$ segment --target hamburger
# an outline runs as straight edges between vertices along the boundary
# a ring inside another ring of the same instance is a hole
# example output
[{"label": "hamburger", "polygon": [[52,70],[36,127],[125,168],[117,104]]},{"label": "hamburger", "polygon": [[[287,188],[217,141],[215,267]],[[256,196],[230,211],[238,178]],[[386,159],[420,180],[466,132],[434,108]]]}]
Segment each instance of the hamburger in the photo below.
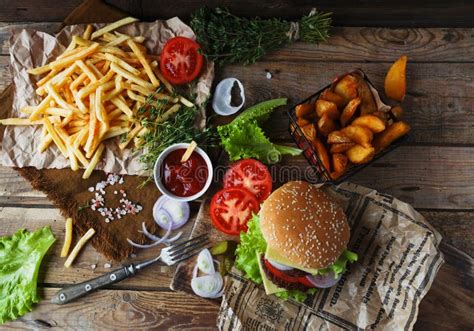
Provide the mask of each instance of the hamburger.
[{"label": "hamburger", "polygon": [[258,215],[254,214],[248,225],[248,231],[241,234],[241,241],[236,251],[236,267],[244,272],[246,277],[257,283],[263,283],[267,295],[274,294],[285,299],[291,297],[299,301],[305,300],[308,294],[315,293],[318,288],[326,288],[336,284],[346,269],[347,263],[351,263],[357,260],[357,255],[346,248],[350,237],[350,230],[345,213],[340,206],[321,190],[304,181],[293,181],[287,183],[276,190],[264,201]]}]

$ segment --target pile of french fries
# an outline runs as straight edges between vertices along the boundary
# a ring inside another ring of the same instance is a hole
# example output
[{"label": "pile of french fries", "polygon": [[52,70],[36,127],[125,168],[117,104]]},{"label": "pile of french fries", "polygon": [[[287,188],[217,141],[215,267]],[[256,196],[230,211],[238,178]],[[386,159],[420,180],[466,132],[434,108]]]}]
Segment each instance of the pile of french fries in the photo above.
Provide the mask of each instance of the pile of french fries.
[{"label": "pile of french fries", "polygon": [[[65,158],[69,159],[71,169],[75,171],[81,167],[85,168],[83,178],[88,178],[100,159],[104,150],[104,140],[123,135],[119,146],[121,150],[127,148],[133,140],[136,148],[143,143],[143,136],[146,132],[146,128],[142,127],[136,117],[138,110],[147,102],[147,98],[151,95],[156,99],[166,99],[169,103],[168,115],[178,112],[182,104],[190,107],[194,104],[182,97],[174,96],[172,86],[163,78],[158,68],[158,57],[148,54],[143,44],[145,38],[141,36],[131,36],[115,31],[117,28],[138,21],[134,18],[128,17],[94,31],[93,25],[88,25],[82,36],[74,36],[65,51],[50,62],[43,66],[29,69],[29,73],[36,76],[43,75],[36,83],[36,94],[42,98],[38,105],[25,107],[21,111],[29,118],[12,118],[0,120],[1,125],[42,125],[41,142],[38,149],[43,152],[54,143]],[[155,90],[163,84],[164,88],[158,94]]]},{"label": "pile of french fries", "polygon": [[403,112],[401,106],[394,107],[390,113],[379,111],[368,84],[362,76],[356,73],[352,73],[344,76],[329,88],[323,91],[315,102],[298,105],[295,110],[298,124],[306,138],[312,143],[323,166],[334,180],[339,178],[350,168],[351,164],[363,164],[369,162],[378,153],[387,147],[393,142],[409,132],[410,126],[400,119]]}]

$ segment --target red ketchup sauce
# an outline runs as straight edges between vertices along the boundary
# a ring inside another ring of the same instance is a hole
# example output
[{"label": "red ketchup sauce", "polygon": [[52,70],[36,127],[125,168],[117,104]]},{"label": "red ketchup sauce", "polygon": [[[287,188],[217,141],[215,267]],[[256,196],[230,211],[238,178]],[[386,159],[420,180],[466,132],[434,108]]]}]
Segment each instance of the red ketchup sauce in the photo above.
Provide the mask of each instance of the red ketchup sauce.
[{"label": "red ketchup sauce", "polygon": [[164,160],[161,171],[162,175],[162,181],[166,189],[171,193],[177,196],[184,197],[191,196],[201,191],[204,187],[208,177],[209,173],[206,162],[201,155],[196,152],[193,152],[187,161],[181,164],[181,159],[186,150],[187,149],[178,149],[171,152]]}]

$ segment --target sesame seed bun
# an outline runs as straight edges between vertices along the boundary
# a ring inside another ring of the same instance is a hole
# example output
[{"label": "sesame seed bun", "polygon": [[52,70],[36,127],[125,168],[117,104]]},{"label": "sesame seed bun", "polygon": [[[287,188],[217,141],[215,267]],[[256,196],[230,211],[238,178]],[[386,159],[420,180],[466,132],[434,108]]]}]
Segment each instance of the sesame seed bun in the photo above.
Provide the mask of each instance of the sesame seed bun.
[{"label": "sesame seed bun", "polygon": [[332,200],[327,194],[308,183],[303,181],[293,181],[287,183],[273,192],[264,202],[259,213],[262,233],[268,245],[294,264],[305,268],[318,269],[325,268],[333,264],[347,247],[350,235],[350,231],[346,216],[341,207]]}]

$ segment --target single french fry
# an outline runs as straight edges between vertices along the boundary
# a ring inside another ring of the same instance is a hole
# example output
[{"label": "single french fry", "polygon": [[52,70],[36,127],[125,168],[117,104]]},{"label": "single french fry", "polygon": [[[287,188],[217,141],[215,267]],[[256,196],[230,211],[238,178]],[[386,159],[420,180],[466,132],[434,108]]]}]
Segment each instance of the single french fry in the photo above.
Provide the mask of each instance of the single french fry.
[{"label": "single french fry", "polygon": [[43,122],[49,134],[54,142],[65,158],[68,158],[68,151],[62,140],[50,121],[46,116],[44,119],[43,117]]},{"label": "single french fry", "polygon": [[140,61],[140,62],[144,68],[151,82],[154,87],[158,87],[160,84],[148,62],[145,58],[140,48],[133,40],[129,39],[128,41],[127,39],[127,44]]},{"label": "single french fry", "polygon": [[60,257],[67,257],[71,244],[72,240],[72,236],[73,224],[72,218],[67,218],[67,219],[65,223],[65,238],[63,246],[60,255]]},{"label": "single french fry", "polygon": [[142,128],[143,127],[139,124],[137,124],[134,129],[131,130],[128,134],[124,142],[120,142],[119,147],[121,150],[125,149],[130,142]]},{"label": "single french fry", "polygon": [[148,82],[142,79],[137,76],[135,76],[122,68],[115,63],[110,64],[110,69],[116,73],[129,80],[139,85],[149,89],[154,89],[154,86]]},{"label": "single french fry", "polygon": [[124,113],[130,118],[134,117],[133,116],[133,112],[127,104],[127,103],[118,97],[114,97],[116,98],[111,99],[111,102]]},{"label": "single french fry", "polygon": [[154,72],[155,74],[158,78],[163,84],[168,92],[172,94],[174,93],[174,89],[173,87],[165,78],[161,73],[158,68],[154,68]]},{"label": "single french fry", "polygon": [[127,90],[127,94],[130,99],[143,103],[147,102],[146,101],[146,98],[140,95],[138,95],[134,93],[130,90]]},{"label": "single french fry", "polygon": [[91,39],[93,40],[99,37],[108,32],[115,30],[120,27],[138,21],[138,19],[131,17],[126,17],[111,24],[107,25],[91,34]]},{"label": "single french fry", "polygon": [[98,81],[96,76],[89,66],[82,60],[77,60],[75,63],[92,82]]},{"label": "single french fry", "polygon": [[181,96],[180,95],[179,100],[180,102],[187,107],[193,107],[194,105],[194,104],[185,98]]},{"label": "single french fry", "polygon": [[131,130],[127,127],[121,127],[111,126],[107,132],[101,139],[103,141],[129,132]]},{"label": "single french fry", "polygon": [[35,121],[40,119],[41,118],[40,116],[48,107],[51,100],[52,102],[53,98],[53,97],[49,95],[35,108],[35,110],[30,114],[29,119],[31,121]]},{"label": "single french fry", "polygon": [[74,247],[71,253],[66,260],[64,264],[65,267],[68,268],[70,267],[79,253],[80,251],[87,242],[89,240],[90,240],[95,233],[95,230],[91,227],[80,239]]},{"label": "single french fry", "polygon": [[40,121],[32,121],[28,118],[8,118],[6,119],[0,119],[0,124],[3,125],[22,126],[33,125],[42,124],[42,122]]},{"label": "single french fry", "polygon": [[97,164],[104,150],[104,145],[105,144],[101,143],[95,152],[94,155],[91,160],[82,177],[84,179],[85,179],[89,178],[93,170]]},{"label": "single french fry", "polygon": [[86,40],[90,39],[93,29],[93,26],[90,24],[88,24],[83,34],[82,38]]},{"label": "single french fry", "polygon": [[[42,153],[49,147],[53,140],[52,141],[52,137],[48,132],[42,139],[38,147],[38,151],[41,153]],[[44,125],[43,127],[45,127]]]},{"label": "single french fry", "polygon": [[56,75],[59,73],[59,69],[53,69],[45,76],[36,83],[36,86],[39,87],[44,85],[51,79]]},{"label": "single french fry", "polygon": [[140,71],[137,69],[133,67],[126,62],[116,56],[112,54],[105,54],[105,58],[110,61],[110,62],[115,63],[132,74],[135,75],[139,75]]}]

